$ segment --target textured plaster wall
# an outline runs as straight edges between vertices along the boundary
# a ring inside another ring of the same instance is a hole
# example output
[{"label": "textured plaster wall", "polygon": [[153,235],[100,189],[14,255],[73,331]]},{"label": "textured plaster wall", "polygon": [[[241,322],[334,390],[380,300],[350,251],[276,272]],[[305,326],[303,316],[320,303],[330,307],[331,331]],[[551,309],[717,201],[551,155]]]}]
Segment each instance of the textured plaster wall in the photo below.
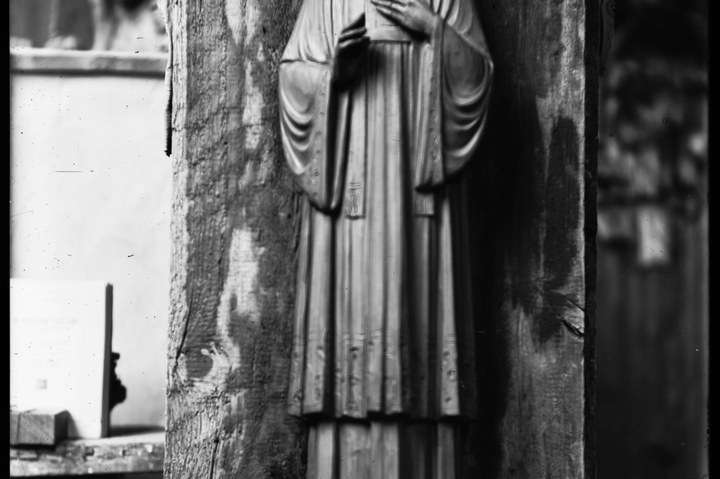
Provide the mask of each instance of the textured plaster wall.
[{"label": "textured plaster wall", "polygon": [[162,78],[103,75],[45,74],[12,74],[11,79],[11,228],[11,277],[46,279],[104,279],[114,285],[114,329],[112,350],[121,354],[117,369],[119,378],[127,388],[127,399],[112,411],[111,424],[163,424],[169,282],[169,223],[171,195],[171,163],[163,154],[165,93]]}]

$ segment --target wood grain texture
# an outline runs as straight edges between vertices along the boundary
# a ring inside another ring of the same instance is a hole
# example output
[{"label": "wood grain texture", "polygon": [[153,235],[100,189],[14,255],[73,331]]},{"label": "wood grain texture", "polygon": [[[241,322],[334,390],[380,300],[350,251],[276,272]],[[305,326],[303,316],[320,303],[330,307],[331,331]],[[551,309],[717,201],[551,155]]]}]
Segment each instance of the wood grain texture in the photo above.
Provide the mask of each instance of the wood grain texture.
[{"label": "wood grain texture", "polygon": [[285,175],[277,128],[277,65],[297,12],[297,2],[279,0],[267,1],[167,1],[168,28],[172,41],[172,151],[174,192],[173,196],[171,306],[168,353],[166,478],[202,477],[207,478],[294,478],[303,475],[302,455],[304,442],[300,425],[285,413],[290,351],[298,204],[292,182]]},{"label": "wood grain texture", "polygon": [[466,426],[462,434],[464,477],[508,478],[594,478],[593,414],[593,387],[595,191],[599,38],[598,1],[568,0],[556,2],[506,2],[484,1],[476,3],[495,64],[495,80],[486,136],[468,179],[474,185],[468,209],[471,216],[476,322],[480,422]]},{"label": "wood grain texture", "polygon": [[68,415],[67,411],[33,410],[28,411],[11,411],[10,416],[10,445],[55,445],[58,441],[67,438],[67,427]]}]

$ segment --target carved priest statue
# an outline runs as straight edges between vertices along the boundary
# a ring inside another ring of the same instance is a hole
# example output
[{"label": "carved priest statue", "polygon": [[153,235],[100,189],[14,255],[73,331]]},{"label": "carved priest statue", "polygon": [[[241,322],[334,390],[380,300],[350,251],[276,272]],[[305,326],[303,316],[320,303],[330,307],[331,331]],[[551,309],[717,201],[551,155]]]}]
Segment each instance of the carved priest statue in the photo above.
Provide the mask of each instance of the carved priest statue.
[{"label": "carved priest statue", "polygon": [[295,28],[281,59],[279,85],[282,138],[286,159],[305,195],[299,251],[295,328],[289,397],[289,413],[305,418],[309,423],[308,478],[359,478],[455,478],[459,446],[458,424],[475,415],[476,393],[469,260],[462,182],[455,181],[475,152],[484,129],[493,70],[481,26],[470,0],[304,0]]}]

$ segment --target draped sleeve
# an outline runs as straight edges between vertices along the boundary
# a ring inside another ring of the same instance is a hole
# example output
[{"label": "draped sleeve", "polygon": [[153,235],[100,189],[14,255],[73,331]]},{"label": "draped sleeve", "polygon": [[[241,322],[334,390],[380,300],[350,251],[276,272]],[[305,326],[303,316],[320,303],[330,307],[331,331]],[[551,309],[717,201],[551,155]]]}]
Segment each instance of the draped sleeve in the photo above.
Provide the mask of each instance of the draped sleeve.
[{"label": "draped sleeve", "polygon": [[344,174],[349,102],[347,94],[334,87],[332,79],[332,57],[334,45],[332,12],[323,7],[323,0],[304,0],[294,30],[283,54],[279,70],[279,101],[281,134],[283,149],[291,171],[313,206],[319,210],[328,213],[336,210],[342,195],[342,179]]},{"label": "draped sleeve", "polygon": [[431,36],[422,48],[420,73],[425,77],[420,80],[416,123],[417,129],[415,187],[420,190],[432,188],[443,184],[446,179],[458,173],[465,166],[476,150],[485,126],[493,73],[493,65],[479,21],[469,0],[441,0],[432,2],[432,7],[442,21],[437,22]]}]

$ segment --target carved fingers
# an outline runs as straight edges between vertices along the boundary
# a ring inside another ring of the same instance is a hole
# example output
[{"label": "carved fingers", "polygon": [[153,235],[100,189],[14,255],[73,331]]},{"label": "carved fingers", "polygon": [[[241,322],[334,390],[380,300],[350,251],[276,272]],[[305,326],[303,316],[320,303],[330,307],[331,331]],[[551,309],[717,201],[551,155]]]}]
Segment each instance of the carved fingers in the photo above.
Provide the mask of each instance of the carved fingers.
[{"label": "carved fingers", "polygon": [[364,52],[370,41],[364,24],[365,20],[364,13],[344,28],[338,38],[337,44],[333,61],[333,79],[335,83],[342,87],[347,86],[358,74],[364,60]]},{"label": "carved fingers", "polygon": [[365,26],[365,15],[361,14],[359,17],[343,28],[338,38],[338,48],[343,49],[348,48],[354,45],[361,45],[365,43],[369,40]]},{"label": "carved fingers", "polygon": [[358,17],[353,20],[347,25],[343,28],[343,32],[349,30],[358,29],[356,28],[364,27],[365,23],[365,14],[361,13]]},{"label": "carved fingers", "polygon": [[338,47],[345,48],[351,45],[357,44],[361,44],[370,40],[367,36],[367,31],[365,27],[361,27],[356,29],[351,30],[343,31],[338,38]]},{"label": "carved fingers", "polygon": [[437,17],[423,1],[419,0],[372,0],[372,2],[380,13],[401,26],[415,32],[429,36],[431,33],[436,21],[438,21]]}]

